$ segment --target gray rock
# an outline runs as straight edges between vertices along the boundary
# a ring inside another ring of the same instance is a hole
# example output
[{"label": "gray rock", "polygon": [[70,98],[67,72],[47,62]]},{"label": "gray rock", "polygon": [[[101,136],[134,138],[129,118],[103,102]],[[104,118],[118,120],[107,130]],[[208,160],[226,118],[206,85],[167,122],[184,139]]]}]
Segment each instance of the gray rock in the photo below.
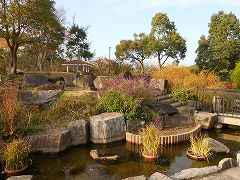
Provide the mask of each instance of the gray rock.
[{"label": "gray rock", "polygon": [[165,79],[151,79],[150,82],[150,86],[161,89],[163,91],[169,90],[168,89],[168,81]]},{"label": "gray rock", "polygon": [[83,75],[79,77],[74,79],[73,82],[73,84],[81,88],[89,90],[94,90],[96,89],[93,82],[94,81],[94,77],[91,75]]},{"label": "gray rock", "polygon": [[73,121],[68,124],[68,128],[70,135],[70,140],[71,146],[74,146],[82,144],[87,144],[88,137],[87,136],[87,124],[85,120],[80,120],[76,121]]},{"label": "gray rock", "polygon": [[214,126],[218,119],[218,117],[216,113],[201,112],[197,112],[196,114],[195,112],[195,122],[199,124],[201,124],[201,128],[204,129],[211,129],[213,126],[214,128]]},{"label": "gray rock", "polygon": [[215,129],[222,129],[223,125],[224,124],[220,123],[217,122],[214,126]]},{"label": "gray rock", "polygon": [[169,115],[173,115],[178,113],[178,110],[174,107],[169,104],[160,102],[156,102],[158,103],[154,103],[150,105],[149,104],[149,108],[153,109],[159,112],[164,112],[168,114]]},{"label": "gray rock", "polygon": [[94,84],[97,89],[105,88],[104,87],[104,81],[111,78],[109,77],[111,76],[97,76],[95,80],[94,79]]},{"label": "gray rock", "polygon": [[235,159],[231,158],[225,158],[223,159],[219,162],[218,167],[219,167],[223,170],[229,169],[233,167],[237,167],[237,161]]},{"label": "gray rock", "polygon": [[215,173],[219,172],[221,169],[217,166],[208,166],[210,167],[198,168],[193,168],[182,170],[181,172],[177,173],[176,173],[172,176],[171,177],[171,178],[176,179],[190,179],[204,176]]},{"label": "gray rock", "polygon": [[31,175],[22,175],[20,176],[12,176],[7,179],[8,180],[31,180],[33,176]]},{"label": "gray rock", "polygon": [[146,180],[146,177],[143,175],[139,176],[129,177],[127,178],[121,180]]},{"label": "gray rock", "polygon": [[28,142],[30,146],[30,151],[33,152],[53,153],[58,153],[63,151],[69,146],[70,142],[70,134],[68,130],[64,130],[60,131],[60,130],[55,132],[37,135],[34,135],[26,137],[26,139]]},{"label": "gray rock", "polygon": [[150,176],[148,180],[171,180],[173,179],[169,177],[164,174],[157,172],[156,172]]},{"label": "gray rock", "polygon": [[207,144],[209,148],[211,148],[213,153],[229,153],[230,151],[230,149],[222,143],[214,139],[210,138],[206,138],[203,140],[204,141],[202,142]]},{"label": "gray rock", "polygon": [[60,90],[43,90],[41,91],[34,92],[30,91],[21,91],[20,94],[20,101],[24,104],[38,105],[41,106],[46,104],[51,103],[55,101],[59,98],[59,96],[63,94],[64,91]]},{"label": "gray rock", "polygon": [[90,117],[90,140],[94,143],[109,143],[118,141],[123,140],[125,139],[126,127],[123,114],[114,112],[112,113],[105,113],[98,115]]},{"label": "gray rock", "polygon": [[22,83],[23,88],[31,88],[39,86],[46,84],[52,84],[49,81],[48,77],[40,74],[25,74],[23,78],[23,85]]}]

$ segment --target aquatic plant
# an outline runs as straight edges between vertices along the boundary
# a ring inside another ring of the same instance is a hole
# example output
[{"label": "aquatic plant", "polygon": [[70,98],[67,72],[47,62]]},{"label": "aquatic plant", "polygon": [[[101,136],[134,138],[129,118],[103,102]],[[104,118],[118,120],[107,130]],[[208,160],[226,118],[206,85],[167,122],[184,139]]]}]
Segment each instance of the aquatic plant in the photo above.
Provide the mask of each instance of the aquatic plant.
[{"label": "aquatic plant", "polygon": [[142,130],[140,134],[141,134],[142,142],[142,153],[145,155],[152,156],[156,156],[158,155],[158,151],[160,144],[160,142],[161,130],[152,124],[151,124],[149,125],[148,125],[144,128]]},{"label": "aquatic plant", "polygon": [[5,168],[6,169],[11,171],[21,169],[27,166],[29,161],[29,146],[25,141],[18,139],[13,141],[7,145],[4,155],[4,159],[6,163]]},{"label": "aquatic plant", "polygon": [[211,154],[211,147],[210,149],[206,143],[204,143],[204,138],[206,137],[204,134],[204,136],[200,134],[200,135],[195,136],[191,136],[190,139],[191,146],[190,149],[192,152],[192,154],[198,157],[204,158],[208,159],[208,158]]}]

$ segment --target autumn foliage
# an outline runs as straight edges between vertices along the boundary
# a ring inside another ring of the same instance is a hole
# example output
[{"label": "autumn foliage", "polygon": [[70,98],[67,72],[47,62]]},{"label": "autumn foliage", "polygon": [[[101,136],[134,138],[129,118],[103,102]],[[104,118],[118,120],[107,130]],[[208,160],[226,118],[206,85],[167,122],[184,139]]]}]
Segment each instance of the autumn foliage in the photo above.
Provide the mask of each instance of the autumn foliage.
[{"label": "autumn foliage", "polygon": [[199,87],[218,88],[223,87],[223,84],[218,76],[212,72],[208,71],[201,71],[200,73],[196,74],[192,73],[187,67],[175,66],[167,66],[169,67],[160,68],[162,69],[158,70],[154,73],[154,77],[158,79],[167,79],[170,85],[171,90],[175,90],[182,89],[193,91],[195,90],[197,86]]}]

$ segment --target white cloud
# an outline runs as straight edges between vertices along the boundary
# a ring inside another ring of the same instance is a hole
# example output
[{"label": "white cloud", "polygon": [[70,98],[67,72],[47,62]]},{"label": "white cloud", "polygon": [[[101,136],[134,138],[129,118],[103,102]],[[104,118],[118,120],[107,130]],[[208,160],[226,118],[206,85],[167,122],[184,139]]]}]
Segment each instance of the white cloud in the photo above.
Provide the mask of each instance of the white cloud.
[{"label": "white cloud", "polygon": [[163,7],[161,8],[172,7],[179,7],[183,8],[188,7],[192,7],[205,4],[206,6],[211,5],[221,5],[227,7],[240,7],[240,0],[103,0],[97,2],[100,3],[104,6],[110,6],[111,10],[113,11],[120,12],[126,14],[132,13],[148,9],[154,8],[158,8]]}]

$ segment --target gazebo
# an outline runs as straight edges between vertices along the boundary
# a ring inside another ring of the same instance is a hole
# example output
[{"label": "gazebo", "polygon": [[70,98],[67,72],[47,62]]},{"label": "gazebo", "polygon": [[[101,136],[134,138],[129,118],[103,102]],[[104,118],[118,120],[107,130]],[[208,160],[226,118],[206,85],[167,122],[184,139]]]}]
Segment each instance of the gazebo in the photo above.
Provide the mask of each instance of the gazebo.
[{"label": "gazebo", "polygon": [[62,64],[62,66],[66,67],[66,71],[69,72],[75,72],[80,71],[88,73],[94,68],[94,65],[92,63],[81,60],[70,60],[72,61],[67,61]]}]

